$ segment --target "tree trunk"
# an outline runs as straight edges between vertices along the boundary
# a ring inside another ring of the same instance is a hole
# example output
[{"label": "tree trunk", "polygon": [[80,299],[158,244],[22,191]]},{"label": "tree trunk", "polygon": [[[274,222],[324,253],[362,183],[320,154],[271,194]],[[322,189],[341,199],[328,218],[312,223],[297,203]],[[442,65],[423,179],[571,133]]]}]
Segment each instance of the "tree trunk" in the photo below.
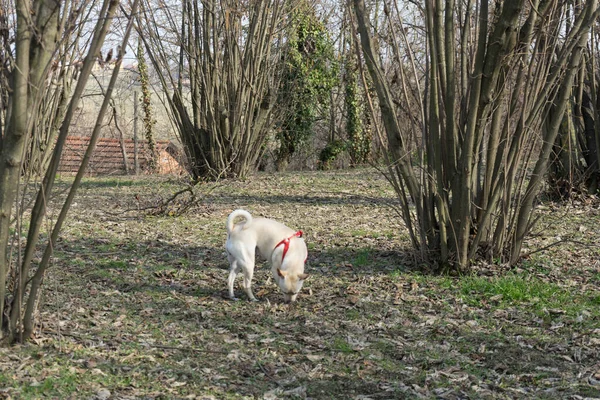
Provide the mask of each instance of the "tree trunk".
[{"label": "tree trunk", "polygon": [[28,124],[30,112],[29,90],[31,41],[33,36],[33,29],[30,23],[30,16],[29,1],[16,1],[16,8],[17,24],[15,50],[16,54],[15,66],[12,77],[12,91],[10,99],[12,108],[10,119],[5,130],[0,151],[0,330],[4,325],[3,321],[4,311],[4,303],[6,296],[6,279],[9,268],[9,259],[8,250],[10,222],[17,194],[21,164],[29,128]]}]

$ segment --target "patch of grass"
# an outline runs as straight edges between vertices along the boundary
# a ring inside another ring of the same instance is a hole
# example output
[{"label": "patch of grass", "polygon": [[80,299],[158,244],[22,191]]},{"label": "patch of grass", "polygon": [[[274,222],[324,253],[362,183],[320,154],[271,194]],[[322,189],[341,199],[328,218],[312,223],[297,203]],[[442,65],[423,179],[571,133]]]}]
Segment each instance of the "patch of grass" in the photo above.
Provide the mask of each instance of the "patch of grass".
[{"label": "patch of grass", "polygon": [[545,314],[548,309],[560,309],[566,311],[569,315],[574,315],[586,308],[594,306],[598,297],[590,294],[576,293],[569,289],[550,282],[544,281],[535,277],[529,277],[519,274],[508,274],[500,277],[487,277],[469,276],[459,279],[455,282],[461,296],[467,304],[479,307],[491,301],[495,301],[502,305],[525,305],[531,308],[539,314]]},{"label": "patch of grass", "polygon": [[47,378],[42,382],[33,385],[25,386],[22,393],[26,398],[31,394],[31,398],[35,398],[40,395],[53,397],[73,393],[77,388],[79,381],[76,375],[71,373],[66,372],[61,375]]},{"label": "patch of grass", "polygon": [[359,252],[356,256],[353,261],[353,265],[357,267],[363,267],[370,263],[373,257],[370,249],[364,249]]},{"label": "patch of grass", "polygon": [[344,339],[340,337],[335,337],[333,341],[332,348],[336,351],[349,354],[349,353],[353,353],[354,351],[349,343]]},{"label": "patch of grass", "polygon": [[361,314],[358,310],[354,309],[348,309],[346,312],[346,318],[349,320],[356,320],[360,318]]},{"label": "patch of grass", "polygon": [[352,237],[365,237],[369,236],[369,232],[367,230],[363,229],[354,229],[356,230],[352,230],[350,233]]},{"label": "patch of grass", "polygon": [[56,257],[59,258],[63,259],[71,265],[75,267],[79,267],[80,268],[85,267],[86,263],[82,258],[70,258],[66,257],[62,254],[58,254],[58,252],[56,252]]},{"label": "patch of grass", "polygon": [[396,269],[389,274],[390,278],[394,280],[395,281],[404,277],[405,273],[404,271],[400,269]]},{"label": "patch of grass", "polygon": [[481,299],[500,295],[504,301],[511,302],[522,302],[534,300],[539,301],[547,301],[560,293],[560,289],[554,285],[536,280],[527,280],[520,276],[510,274],[497,278],[493,278],[470,276],[459,280],[461,292],[470,303],[471,299],[477,303]]},{"label": "patch of grass", "polygon": [[153,271],[155,273],[159,273],[163,275],[173,275],[177,273],[179,269],[173,268],[173,266],[168,264],[164,264],[160,263],[162,264],[156,264],[152,265],[147,263],[147,267]]},{"label": "patch of grass", "polygon": [[113,252],[115,251],[117,247],[115,243],[107,243],[105,244],[99,244],[96,246],[96,250],[100,252]]},{"label": "patch of grass", "polygon": [[8,387],[11,382],[12,384],[13,379],[10,377],[1,373],[0,374],[0,387],[4,388]]},{"label": "patch of grass", "polygon": [[[394,231],[388,231],[382,233],[384,237],[388,239],[389,240],[391,240],[398,236],[398,232]],[[403,237],[404,235],[404,234],[400,236]],[[408,236],[407,234],[406,236]]]},{"label": "patch of grass", "polygon": [[106,259],[101,259],[103,260],[99,260],[96,264],[97,266],[103,269],[118,269],[123,270],[127,269],[128,265],[127,261],[122,260]]}]

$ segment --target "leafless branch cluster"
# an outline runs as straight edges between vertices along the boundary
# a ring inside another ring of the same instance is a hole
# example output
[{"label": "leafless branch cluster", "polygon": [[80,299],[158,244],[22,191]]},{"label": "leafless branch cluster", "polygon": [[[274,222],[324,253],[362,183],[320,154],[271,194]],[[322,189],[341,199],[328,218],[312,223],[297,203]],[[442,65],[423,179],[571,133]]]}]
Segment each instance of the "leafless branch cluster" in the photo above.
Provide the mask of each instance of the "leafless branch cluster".
[{"label": "leafless branch cluster", "polygon": [[[542,1],[495,2],[492,10],[487,0],[462,2],[427,0],[424,8],[415,7],[411,15],[413,26],[404,22],[409,13],[394,1],[383,1],[379,30],[371,24],[377,9],[367,9],[363,0],[354,0],[353,4],[362,45],[362,55],[377,94],[378,112],[387,135],[388,157],[388,176],[395,188],[401,205],[401,212],[416,248],[420,249],[423,259],[462,271],[466,270],[481,248],[485,247],[491,260],[515,263],[519,258],[523,241],[535,221],[534,203],[543,185],[549,162],[566,111],[574,94],[573,85],[582,68],[590,28],[600,13],[597,1],[559,3]],[[415,46],[415,36],[424,29],[426,42]]]}]

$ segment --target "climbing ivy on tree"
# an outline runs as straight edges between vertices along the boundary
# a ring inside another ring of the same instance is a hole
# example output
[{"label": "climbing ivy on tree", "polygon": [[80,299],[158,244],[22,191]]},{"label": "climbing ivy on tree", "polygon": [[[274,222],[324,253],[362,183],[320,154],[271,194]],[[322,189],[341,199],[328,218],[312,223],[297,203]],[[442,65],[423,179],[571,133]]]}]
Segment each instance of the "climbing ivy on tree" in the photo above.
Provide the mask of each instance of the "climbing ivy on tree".
[{"label": "climbing ivy on tree", "polygon": [[323,109],[328,106],[329,93],[336,84],[337,76],[337,64],[335,59],[333,43],[323,22],[318,19],[312,6],[307,2],[302,2],[292,15],[285,56],[285,69],[279,96],[280,104],[287,109],[278,131],[279,149],[277,153],[276,166],[278,170],[284,170],[289,162],[290,158],[301,144],[305,142],[313,133],[313,127]]},{"label": "climbing ivy on tree", "polygon": [[323,170],[327,170],[331,168],[333,163],[339,155],[345,151],[347,146],[346,140],[331,140],[319,153],[319,158],[318,169]]},{"label": "climbing ivy on tree", "polygon": [[143,125],[148,147],[148,170],[152,172],[156,170],[158,165],[158,156],[153,131],[153,127],[156,122],[153,117],[153,112],[151,102],[151,94],[149,82],[148,69],[144,56],[144,51],[141,40],[138,40],[137,57],[140,78],[142,97]]},{"label": "climbing ivy on tree", "polygon": [[366,163],[370,154],[371,146],[371,135],[368,126],[363,125],[361,116],[365,112],[361,106],[358,79],[357,66],[353,55],[346,57],[345,66],[345,75],[344,80],[345,94],[344,98],[346,111],[346,130],[348,139],[347,148],[353,165]]}]

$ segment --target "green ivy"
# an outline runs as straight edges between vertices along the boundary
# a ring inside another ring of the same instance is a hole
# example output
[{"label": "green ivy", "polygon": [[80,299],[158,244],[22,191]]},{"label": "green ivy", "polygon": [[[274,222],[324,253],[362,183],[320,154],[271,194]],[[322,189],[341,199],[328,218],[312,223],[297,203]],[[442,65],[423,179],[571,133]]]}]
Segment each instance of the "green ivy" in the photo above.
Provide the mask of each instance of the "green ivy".
[{"label": "green ivy", "polygon": [[158,156],[153,131],[153,127],[156,122],[153,117],[153,112],[151,102],[151,94],[149,82],[148,69],[145,61],[143,47],[140,39],[138,43],[137,53],[138,69],[140,75],[140,79],[142,95],[142,107],[144,115],[143,122],[144,129],[149,151],[148,168],[151,171],[155,171],[158,165]]},{"label": "green ivy", "polygon": [[331,163],[337,158],[339,154],[346,150],[347,144],[345,141],[339,140],[333,140],[326,145],[321,151],[319,155],[319,163],[318,168],[322,170],[327,170],[331,167]]},{"label": "green ivy", "polygon": [[346,58],[345,65],[345,77],[344,81],[345,87],[346,127],[348,141],[347,149],[353,164],[362,164],[367,162],[370,154],[372,138],[368,126],[363,126],[361,115],[364,111],[359,98],[358,76],[356,63],[352,54]]},{"label": "green ivy", "polygon": [[313,133],[313,126],[319,115],[320,110],[328,105],[330,92],[337,83],[337,63],[335,58],[333,42],[323,22],[318,19],[314,11],[307,2],[297,7],[292,17],[285,58],[285,66],[280,93],[280,102],[287,110],[285,116],[278,132],[278,137],[280,144],[277,162],[286,164],[299,145],[304,143]]}]

